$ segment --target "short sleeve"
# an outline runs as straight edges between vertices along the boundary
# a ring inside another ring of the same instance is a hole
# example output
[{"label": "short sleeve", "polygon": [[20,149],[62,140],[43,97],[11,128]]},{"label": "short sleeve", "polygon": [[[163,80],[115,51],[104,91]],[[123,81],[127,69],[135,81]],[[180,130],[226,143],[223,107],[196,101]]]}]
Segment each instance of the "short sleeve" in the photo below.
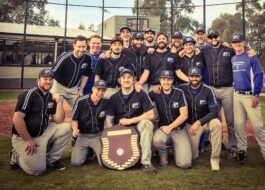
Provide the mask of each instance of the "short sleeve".
[{"label": "short sleeve", "polygon": [[181,93],[179,99],[179,107],[183,107],[187,106],[187,101],[183,91],[181,89],[180,91]]},{"label": "short sleeve", "polygon": [[98,64],[97,62],[96,66],[93,71],[95,74],[96,75],[102,76],[103,72],[103,68],[104,60],[100,58],[98,61]]},{"label": "short sleeve", "polygon": [[175,66],[175,71],[176,71],[183,68],[182,61],[181,62],[181,57],[177,56],[176,55],[175,61],[175,65],[174,68]]},{"label": "short sleeve", "polygon": [[208,94],[208,107],[210,108],[219,106],[218,105],[218,101],[217,103],[216,97],[212,89],[212,88],[209,87],[210,91]]},{"label": "short sleeve", "polygon": [[112,97],[110,98],[108,103],[109,105],[107,111],[107,115],[113,117],[115,116],[115,103],[114,96],[110,96]]},{"label": "short sleeve", "polygon": [[149,96],[143,91],[139,92],[141,93],[142,99],[142,104],[144,112],[147,112],[153,109],[154,107],[154,106]]},{"label": "short sleeve", "polygon": [[75,104],[72,111],[72,120],[78,121],[76,120],[78,120],[80,105],[79,106],[79,101],[78,99],[75,103]]},{"label": "short sleeve", "polygon": [[32,104],[32,95],[33,91],[31,90],[28,91],[23,93],[18,96],[18,100],[16,105],[15,112],[22,112],[26,114],[30,108]]},{"label": "short sleeve", "polygon": [[86,64],[88,64],[84,71],[83,72],[84,77],[85,76],[89,76],[92,72],[91,63],[92,65],[91,57],[88,55],[84,55],[87,56],[88,56],[87,61],[88,63]]},{"label": "short sleeve", "polygon": [[148,54],[143,62],[142,68],[145,69],[146,69],[150,71],[151,70],[150,61],[151,63],[150,56],[149,54]]}]

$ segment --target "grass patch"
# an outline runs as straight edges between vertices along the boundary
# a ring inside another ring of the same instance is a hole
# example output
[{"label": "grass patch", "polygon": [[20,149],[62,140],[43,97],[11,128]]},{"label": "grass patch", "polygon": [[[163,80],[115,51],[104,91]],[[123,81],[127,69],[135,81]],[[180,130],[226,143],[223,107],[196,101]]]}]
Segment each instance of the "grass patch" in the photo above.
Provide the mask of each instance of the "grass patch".
[{"label": "grass patch", "polygon": [[18,96],[22,91],[18,91],[20,90],[16,91],[1,91],[0,94],[0,102],[5,102],[16,101]]},{"label": "grass patch", "polygon": [[[139,165],[129,170],[119,172],[106,169],[97,165],[96,160],[79,168],[74,168],[70,166],[71,148],[68,147],[61,161],[67,166],[67,170],[59,172],[49,169],[41,176],[36,177],[27,175],[21,170],[9,170],[9,159],[7,153],[11,145],[10,137],[6,136],[0,136],[0,165],[1,169],[0,174],[0,189],[73,189],[159,189],[205,189],[209,188],[214,189],[249,189],[258,190],[265,189],[265,182],[264,178],[265,170],[265,163],[261,156],[258,145],[250,145],[248,153],[248,163],[244,166],[239,165],[239,163],[234,161],[227,161],[225,158],[225,152],[222,153],[221,172],[211,172],[209,163],[210,153],[203,153],[198,160],[194,161],[192,169],[183,170],[176,167],[172,158],[170,158],[169,167],[162,169],[159,168],[159,173],[156,175],[152,175],[141,172]],[[157,166],[156,161],[152,162]]]}]

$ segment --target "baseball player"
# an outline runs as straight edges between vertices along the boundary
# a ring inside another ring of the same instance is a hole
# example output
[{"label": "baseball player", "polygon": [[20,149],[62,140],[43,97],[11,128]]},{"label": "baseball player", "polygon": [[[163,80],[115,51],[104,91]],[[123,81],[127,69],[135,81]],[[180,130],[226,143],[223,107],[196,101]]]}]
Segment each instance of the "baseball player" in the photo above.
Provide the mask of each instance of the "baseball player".
[{"label": "baseball player", "polygon": [[198,149],[199,142],[201,135],[205,130],[209,131],[210,139],[212,147],[211,157],[210,161],[211,165],[211,169],[214,171],[219,171],[220,169],[219,163],[220,159],[221,148],[222,134],[222,126],[220,120],[216,117],[218,117],[218,104],[213,91],[210,87],[202,83],[202,78],[201,73],[199,68],[195,67],[191,67],[189,70],[189,83],[180,85],[179,88],[182,89],[186,97],[188,104],[188,118],[186,128],[190,138],[192,153],[192,158],[194,159],[198,158],[199,154]]},{"label": "baseball player", "polygon": [[159,128],[155,131],[153,139],[153,143],[154,147],[158,150],[160,157],[160,166],[164,167],[168,165],[167,147],[169,144],[173,144],[175,161],[176,165],[184,169],[191,167],[192,162],[192,158],[191,147],[188,134],[187,134],[186,130],[183,130],[186,121],[188,117],[188,108],[186,99],[182,90],[178,89],[173,89],[174,74],[171,71],[165,70],[160,73],[160,83],[162,90],[160,94],[152,92],[149,93],[150,98],[155,102],[156,107],[158,111],[159,119]]},{"label": "baseball player", "polygon": [[141,76],[139,81],[136,85],[136,88],[141,87],[147,81],[150,86],[150,90],[152,90],[159,91],[160,87],[159,82],[159,76],[162,70],[169,70],[176,74],[176,76],[183,80],[188,82],[188,77],[181,71],[180,66],[176,61],[176,55],[170,52],[171,51],[167,48],[168,40],[168,36],[164,33],[160,32],[157,36],[157,47],[156,51],[152,54],[147,55],[143,65],[144,70],[142,75]]},{"label": "baseball player", "polygon": [[195,36],[196,42],[195,47],[201,49],[203,49],[205,47],[209,47],[210,45],[210,43],[207,43],[207,38],[205,32],[204,26],[203,25],[199,25],[195,32]]},{"label": "baseball player", "polygon": [[71,159],[72,166],[81,166],[86,160],[89,146],[93,149],[97,156],[99,165],[102,166],[100,157],[101,147],[100,136],[104,128],[104,123],[107,109],[109,104],[107,99],[103,99],[103,97],[107,87],[107,83],[102,80],[97,80],[94,84],[91,95],[86,95],[81,97],[77,100],[72,113],[72,120],[71,124],[72,128],[72,135],[78,138],[73,148]]},{"label": "baseball player", "polygon": [[171,43],[169,47],[170,47],[172,53],[176,53],[178,56],[179,52],[184,48],[182,48],[183,42],[183,36],[181,32],[177,31],[175,32],[174,33],[171,38]]},{"label": "baseball player", "polygon": [[[97,35],[91,35],[90,38],[89,45],[89,49],[87,52],[91,57],[91,68],[93,71],[100,57],[104,54],[104,50],[101,50],[102,44],[102,40],[101,36]],[[89,74],[88,80],[84,88],[83,93],[84,95],[88,94],[92,92],[92,88],[94,83],[94,78],[95,76],[93,72]],[[80,89],[81,82],[82,81],[79,81],[78,86]]]},{"label": "baseball player", "polygon": [[[78,36],[74,39],[73,46],[74,50],[67,53],[64,53],[59,57],[57,62],[52,68],[55,78],[54,84],[51,92],[60,94],[67,102],[70,106],[72,108],[78,96],[83,96],[83,91],[89,76],[92,71],[91,66],[91,56],[86,52],[87,46],[87,41],[86,37],[82,36]],[[80,88],[78,91],[77,84],[81,77],[82,76]]]},{"label": "baseball player", "polygon": [[220,44],[221,39],[219,33],[215,30],[211,30],[208,35],[208,38],[211,45],[202,49],[201,51],[204,57],[207,66],[210,86],[212,86],[218,102],[220,106],[219,108],[223,107],[226,121],[228,129],[228,152],[227,159],[236,159],[236,153],[237,149],[236,144],[236,138],[234,128],[233,105],[233,94],[234,90],[233,85],[233,76],[231,58],[236,54],[232,48],[226,47]]},{"label": "baseball player", "polygon": [[130,127],[136,127],[140,134],[140,144],[142,152],[141,161],[143,171],[148,172],[153,174],[158,173],[156,169],[151,163],[151,148],[153,133],[154,124],[150,121],[153,120],[155,116],[154,113],[154,107],[148,95],[143,91],[137,92],[134,88],[134,82],[135,80],[133,71],[128,69],[124,69],[120,74],[121,89],[110,98],[110,103],[109,110],[107,114],[106,122],[108,127],[118,124]]},{"label": "baseball player", "polygon": [[[14,149],[10,153],[11,161],[10,163],[11,169],[22,168],[28,175],[41,175],[46,169],[47,165],[57,170],[63,170],[66,168],[58,161],[62,157],[65,149],[68,145],[71,135],[70,125],[66,123],[63,123],[65,116],[63,108],[63,102],[61,98],[58,94],[52,94],[48,91],[52,88],[53,82],[53,74],[48,68],[40,72],[38,76],[38,86],[26,91],[19,95],[13,119],[12,138],[12,145]],[[49,122],[49,117],[51,116],[54,122]]]},{"label": "baseball player", "polygon": [[131,60],[129,57],[122,53],[123,47],[123,40],[119,37],[114,37],[111,42],[111,54],[109,58],[105,59],[99,59],[98,63],[96,66],[94,71],[95,75],[95,81],[102,79],[107,82],[107,87],[108,87],[105,94],[105,97],[108,98],[111,96],[119,90],[119,84],[118,79],[120,75],[120,73],[123,69],[127,68],[132,70],[135,71],[135,69]]},{"label": "baseball player", "polygon": [[232,57],[233,72],[234,90],[234,109],[235,129],[237,140],[238,156],[240,164],[245,164],[247,147],[247,139],[245,130],[247,117],[249,118],[252,127],[257,141],[261,148],[261,152],[265,160],[265,129],[263,125],[263,119],[261,115],[261,107],[259,101],[259,95],[261,92],[263,80],[263,73],[262,68],[257,56],[249,57],[245,49],[244,37],[240,34],[235,34],[232,38],[232,46],[235,51],[236,55]]},{"label": "baseball player", "polygon": [[130,42],[131,38],[131,28],[127,26],[123,26],[125,27],[120,28],[120,37],[121,37],[123,41],[123,45],[125,49],[130,47],[131,45],[131,40]]}]

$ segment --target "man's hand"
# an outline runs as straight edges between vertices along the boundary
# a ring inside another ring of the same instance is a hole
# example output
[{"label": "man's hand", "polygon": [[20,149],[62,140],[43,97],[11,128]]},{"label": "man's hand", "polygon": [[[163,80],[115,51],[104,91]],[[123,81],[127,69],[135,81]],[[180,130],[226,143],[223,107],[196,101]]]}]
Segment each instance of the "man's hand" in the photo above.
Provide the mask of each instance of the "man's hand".
[{"label": "man's hand", "polygon": [[229,43],[227,42],[222,42],[221,44],[225,47],[230,47]]},{"label": "man's hand", "polygon": [[161,86],[159,85],[155,85],[152,90],[154,93],[159,94],[160,94],[161,90]]},{"label": "man's hand", "polygon": [[77,137],[78,136],[80,131],[79,130],[78,128],[74,128],[72,134],[73,137]]},{"label": "man's hand", "polygon": [[253,49],[249,49],[251,50],[247,51],[248,57],[252,57],[256,55],[256,53]]},{"label": "man's hand", "polygon": [[180,51],[179,51],[178,55],[181,57],[184,57],[186,55],[186,51],[184,49]]},{"label": "man's hand", "polygon": [[148,48],[147,51],[148,54],[153,54],[155,50],[154,48]]},{"label": "man's hand", "polygon": [[259,97],[257,96],[253,96],[252,99],[252,108],[254,108],[258,106],[259,102]]},{"label": "man's hand", "polygon": [[170,132],[173,130],[168,126],[161,126],[160,129],[162,131],[167,135],[171,133]]},{"label": "man's hand", "polygon": [[139,92],[144,89],[143,88],[138,82],[136,83],[135,84],[135,89],[138,93]]},{"label": "man's hand", "polygon": [[27,155],[31,155],[31,156],[35,153],[37,152],[37,148],[38,146],[35,141],[31,139],[32,140],[26,141],[27,146],[25,150],[26,153],[27,151]]},{"label": "man's hand", "polygon": [[130,119],[123,118],[119,120],[119,124],[122,125],[127,126],[132,124],[132,120]]},{"label": "man's hand", "polygon": [[54,93],[53,95],[52,93],[52,99],[57,103],[63,102],[62,101],[62,97],[58,94]]},{"label": "man's hand", "polygon": [[105,53],[100,54],[99,58],[104,59],[105,59],[109,58],[111,54],[111,50],[108,50],[104,52]]},{"label": "man's hand", "polygon": [[200,126],[201,128],[201,123],[198,121],[197,121],[190,127],[189,132],[192,136],[195,136],[196,135],[199,128]]}]

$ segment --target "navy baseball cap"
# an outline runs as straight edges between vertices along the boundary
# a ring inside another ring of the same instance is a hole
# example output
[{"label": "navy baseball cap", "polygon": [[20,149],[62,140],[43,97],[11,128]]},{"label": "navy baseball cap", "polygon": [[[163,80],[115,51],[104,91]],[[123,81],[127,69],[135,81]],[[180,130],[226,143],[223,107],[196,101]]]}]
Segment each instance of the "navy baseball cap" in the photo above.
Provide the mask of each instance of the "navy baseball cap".
[{"label": "navy baseball cap", "polygon": [[183,41],[183,45],[187,43],[191,43],[196,44],[196,41],[193,37],[190,36],[186,37]]},{"label": "navy baseball cap", "polygon": [[134,76],[134,74],[132,70],[128,69],[124,69],[120,72],[120,76],[121,78],[123,74],[127,73],[131,75],[132,76]]},{"label": "navy baseball cap", "polygon": [[93,86],[94,87],[101,89],[106,89],[107,87],[107,83],[103,80],[99,80],[95,82]]},{"label": "navy baseball cap", "polygon": [[45,77],[50,77],[54,78],[54,76],[53,72],[49,69],[44,69],[40,71],[38,75],[38,78]]},{"label": "navy baseball cap", "polygon": [[195,33],[199,33],[200,32],[205,33],[205,30],[203,25],[199,25],[195,32]]},{"label": "navy baseball cap", "polygon": [[191,67],[190,69],[189,67],[188,75],[191,76],[201,76],[201,72],[199,68],[195,67]]},{"label": "navy baseball cap", "polygon": [[111,44],[117,41],[122,43],[123,45],[123,39],[122,38],[118,36],[119,37],[116,37],[112,38],[111,43]]},{"label": "navy baseball cap", "polygon": [[234,34],[232,37],[232,43],[239,42],[245,41],[244,40],[244,38],[242,34]]},{"label": "navy baseball cap", "polygon": [[133,35],[133,39],[139,39],[144,40],[144,36],[143,33],[134,33]]},{"label": "navy baseball cap", "polygon": [[164,35],[167,39],[168,41],[168,35],[167,34],[163,32],[159,32],[157,35],[157,39],[160,35]]},{"label": "navy baseball cap", "polygon": [[150,32],[152,32],[155,36],[155,30],[151,28],[147,28],[145,31],[145,33]]},{"label": "navy baseball cap", "polygon": [[122,30],[126,29],[130,30],[128,31],[131,32],[131,28],[127,26],[124,26],[120,28],[120,32],[121,34]]},{"label": "navy baseball cap", "polygon": [[161,71],[159,78],[169,78],[174,79],[174,75],[172,71],[168,70],[165,70]]},{"label": "navy baseball cap", "polygon": [[172,36],[172,38],[178,38],[183,39],[183,36],[181,32],[179,31],[178,31],[174,32],[174,34]]},{"label": "navy baseball cap", "polygon": [[212,36],[219,36],[219,34],[217,30],[210,30],[208,36],[208,38]]}]

